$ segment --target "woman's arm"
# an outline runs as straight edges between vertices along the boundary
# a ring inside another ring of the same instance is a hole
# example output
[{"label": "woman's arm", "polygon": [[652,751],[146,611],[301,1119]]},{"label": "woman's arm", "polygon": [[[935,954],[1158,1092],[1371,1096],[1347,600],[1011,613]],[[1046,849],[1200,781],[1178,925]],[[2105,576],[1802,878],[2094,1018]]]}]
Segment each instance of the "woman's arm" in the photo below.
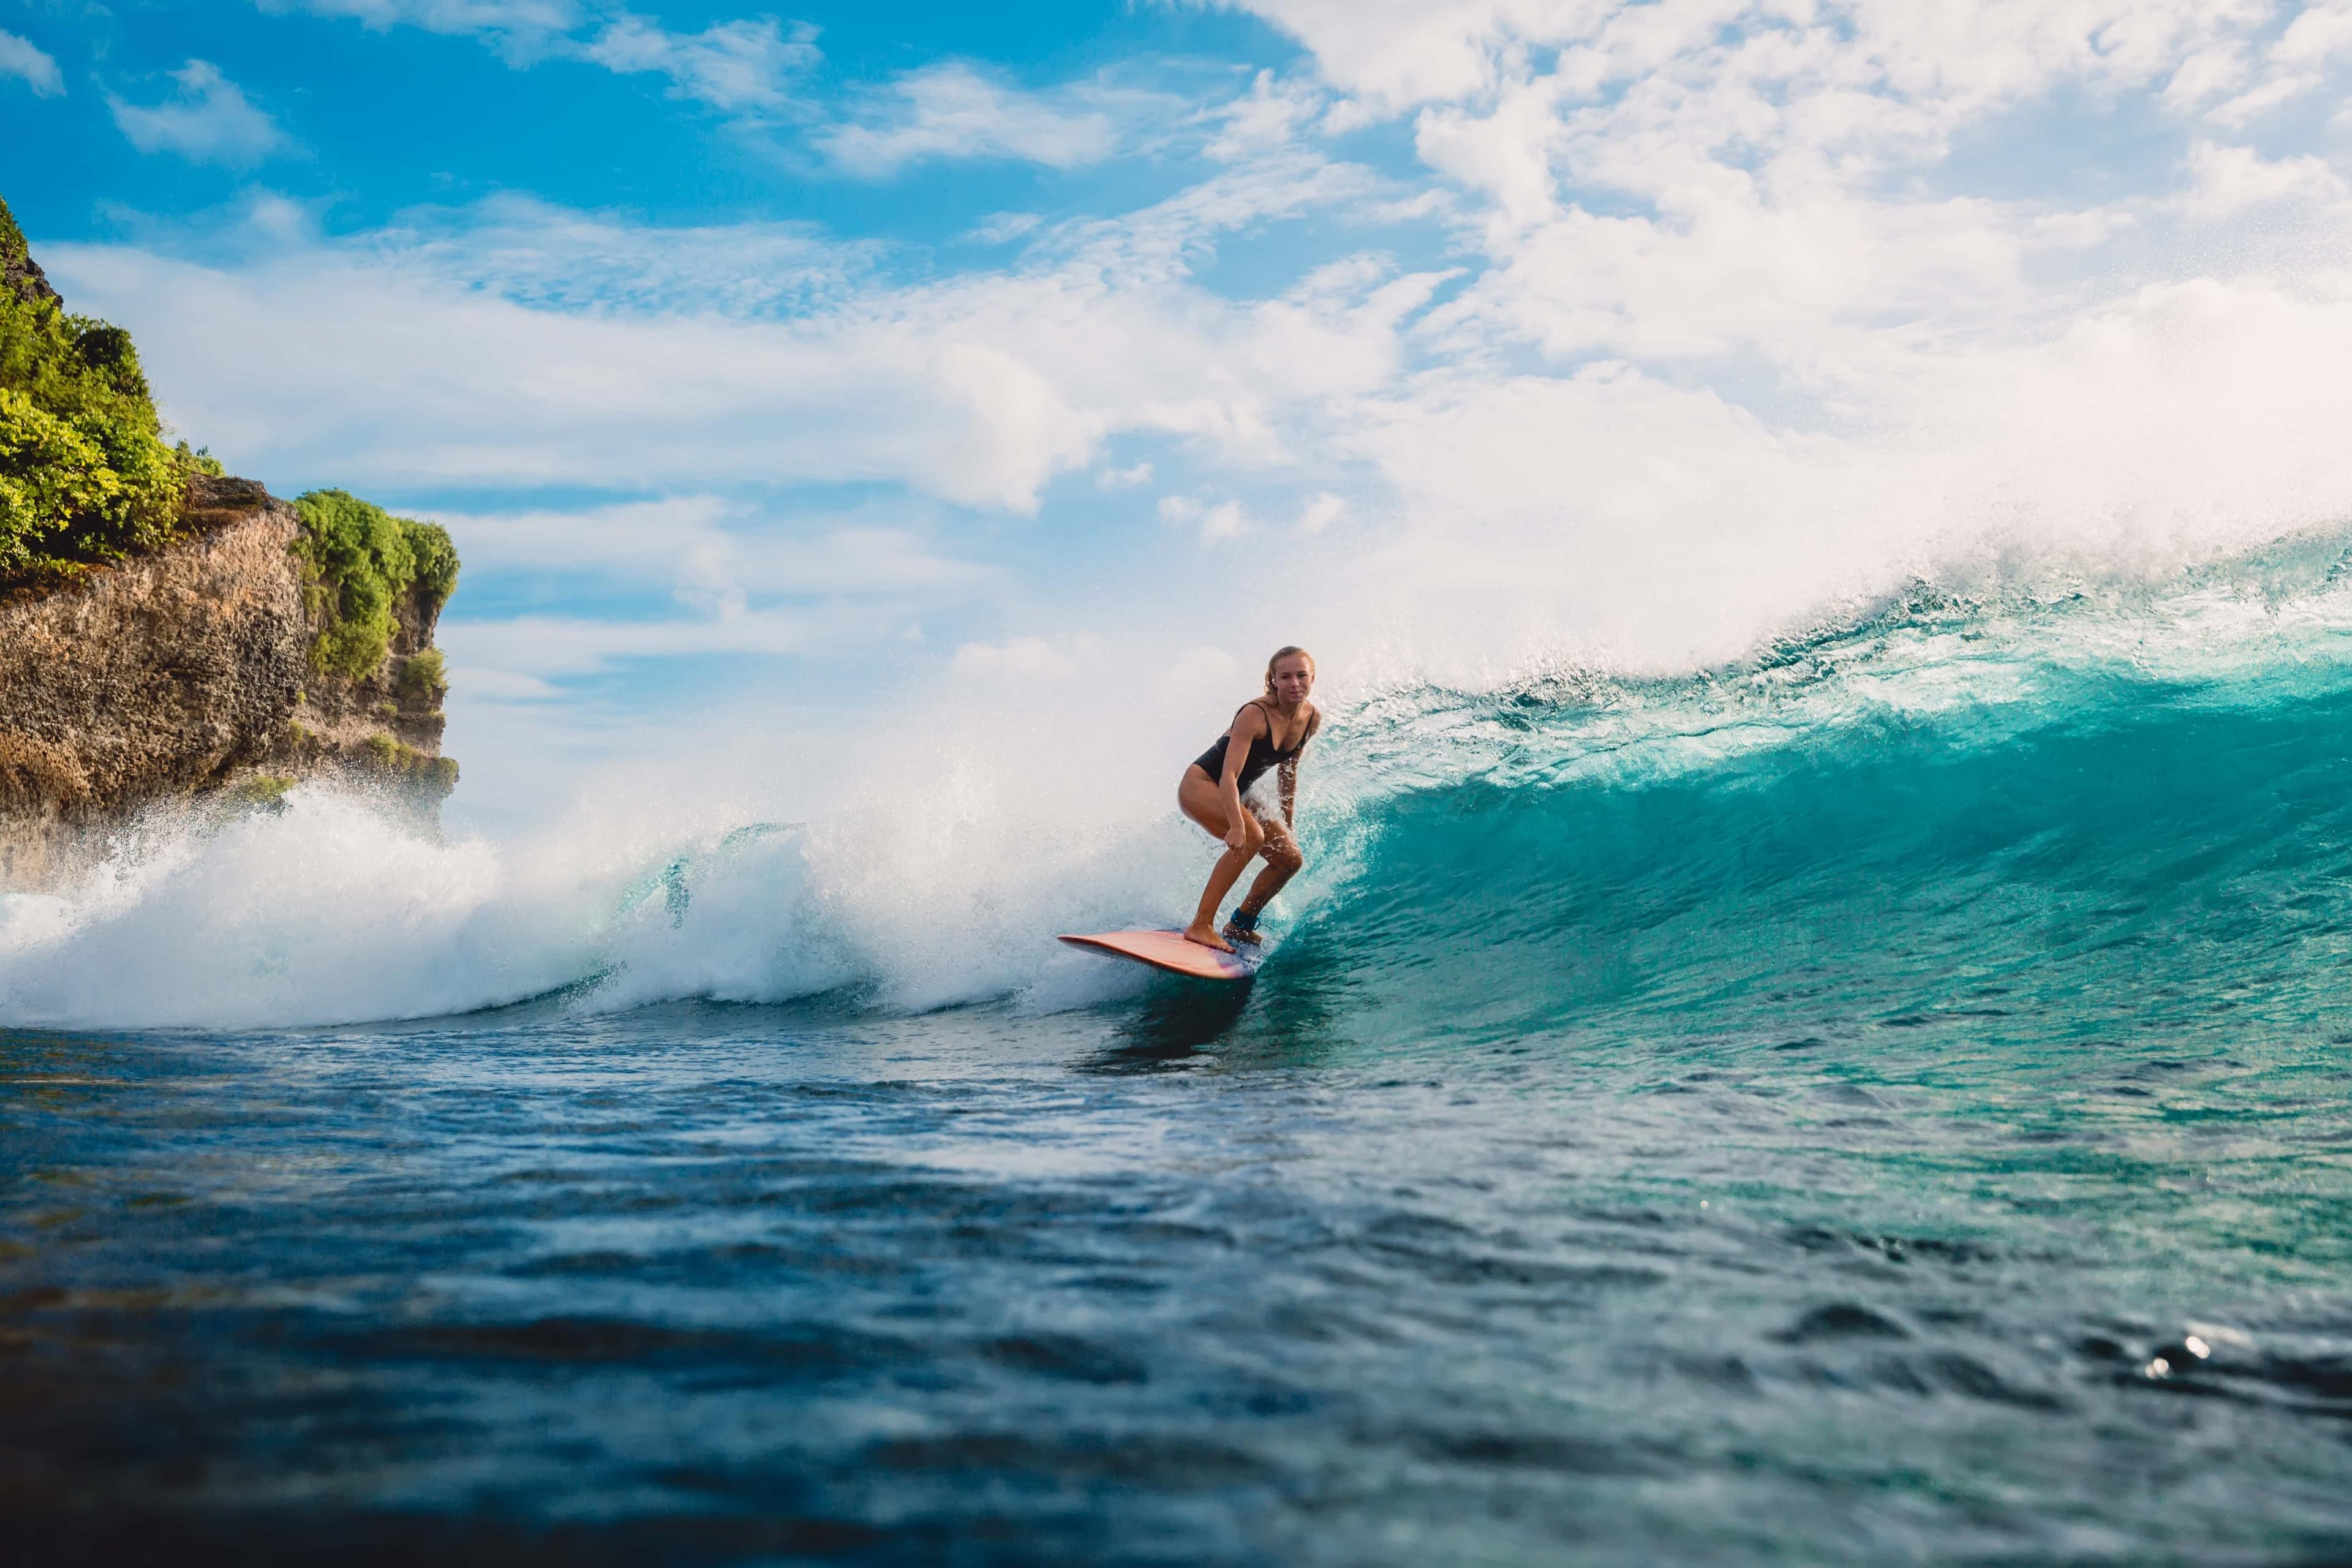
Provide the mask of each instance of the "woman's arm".
[{"label": "woman's arm", "polygon": [[[1299,755],[1296,754],[1281,765],[1279,770],[1282,807],[1286,825],[1295,826],[1295,806]],[[1298,744],[1302,753],[1305,745],[1312,740],[1319,726],[1319,710],[1310,717],[1307,732]]]},{"label": "woman's arm", "polygon": [[1251,744],[1259,730],[1270,733],[1270,723],[1255,702],[1240,710],[1229,730],[1221,787],[1229,824],[1226,844],[1234,850],[1244,849],[1248,842],[1243,812],[1238,779]]}]

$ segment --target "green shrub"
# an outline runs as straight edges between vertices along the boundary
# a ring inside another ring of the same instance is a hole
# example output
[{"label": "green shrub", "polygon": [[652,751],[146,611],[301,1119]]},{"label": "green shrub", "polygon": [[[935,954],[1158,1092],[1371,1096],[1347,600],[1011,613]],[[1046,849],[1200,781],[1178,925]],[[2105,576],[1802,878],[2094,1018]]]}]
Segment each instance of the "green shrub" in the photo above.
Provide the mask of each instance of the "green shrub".
[{"label": "green shrub", "polygon": [[444,795],[454,789],[458,778],[458,765],[455,759],[432,756],[403,743],[388,733],[378,732],[367,738],[364,746],[376,771],[388,777],[425,782]]},{"label": "green shrub", "polygon": [[283,810],[285,795],[299,781],[290,776],[257,773],[246,777],[231,786],[226,794],[235,803],[273,810]]},{"label": "green shrub", "polygon": [[[64,311],[54,299],[0,286],[0,579],[63,573],[160,543],[170,536],[179,515],[189,467],[168,447],[129,333],[116,326]],[[0,203],[0,266],[13,270],[26,256],[24,239],[4,203]]]},{"label": "green shrub", "polygon": [[446,666],[442,651],[436,647],[427,649],[405,661],[399,678],[399,689],[404,695],[425,695],[446,688]]},{"label": "green shrub", "polygon": [[438,524],[402,519],[416,564],[415,584],[420,601],[428,611],[436,612],[447,602],[457,584],[459,568],[457,554],[446,531]]},{"label": "green shrub", "polygon": [[413,589],[428,608],[436,609],[456,586],[457,559],[446,531],[436,525],[398,517],[338,489],[307,492],[294,502],[303,525],[295,547],[308,566],[314,609],[325,622],[311,649],[312,663],[322,672],[362,679],[383,662],[394,632],[395,605]]}]

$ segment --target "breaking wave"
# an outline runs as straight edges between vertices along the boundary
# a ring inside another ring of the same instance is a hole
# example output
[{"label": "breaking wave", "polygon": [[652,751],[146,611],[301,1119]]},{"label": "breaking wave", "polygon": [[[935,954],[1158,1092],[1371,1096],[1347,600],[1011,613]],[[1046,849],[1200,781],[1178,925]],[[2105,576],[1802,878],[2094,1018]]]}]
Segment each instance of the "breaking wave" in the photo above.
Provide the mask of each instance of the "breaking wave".
[{"label": "breaking wave", "polygon": [[[2185,1023],[2256,1005],[2285,1025],[2315,1017],[2352,948],[2352,534],[2324,533],[2149,581],[1962,593],[1923,585],[1723,667],[1670,678],[1543,669],[1476,691],[1405,683],[1336,706],[1301,804],[1310,870],[1284,901],[1259,988],[1313,987],[1345,1034],[1425,1040],[1650,1022],[1768,1031],[1832,997],[1853,1016],[1895,1019],[1941,1009],[2093,1034],[2121,1007],[2168,1009]],[[1090,1005],[1166,983],[1060,948],[1055,931],[1180,921],[1206,867],[1209,847],[1159,798],[1088,826],[1034,810],[1013,759],[961,753],[912,785],[794,821],[593,819],[512,843],[419,838],[359,799],[314,784],[291,791],[282,811],[214,821],[159,813],[121,832],[89,872],[59,893],[0,898],[0,1022],[29,1026],[272,1026],[442,1016],[539,999],[560,1008],[611,1009],[681,997],[764,1003],[834,992],[852,1005],[903,1011],[994,1000],[1039,1010]]]}]

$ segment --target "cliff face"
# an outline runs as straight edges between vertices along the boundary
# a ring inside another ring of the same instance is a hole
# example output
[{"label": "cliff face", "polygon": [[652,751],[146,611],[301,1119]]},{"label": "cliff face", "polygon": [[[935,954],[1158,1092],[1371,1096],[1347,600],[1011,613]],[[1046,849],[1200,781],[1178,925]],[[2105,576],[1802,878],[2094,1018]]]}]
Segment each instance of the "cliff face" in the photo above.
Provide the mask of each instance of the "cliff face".
[{"label": "cliff face", "polygon": [[89,829],[156,800],[205,798],[226,809],[270,805],[293,779],[325,771],[373,784],[428,820],[455,781],[455,763],[437,757],[445,689],[430,643],[438,605],[412,594],[395,606],[393,646],[375,669],[356,680],[319,673],[310,654],[328,614],[292,549],[300,525],[295,510],[248,480],[195,479],[180,535],[170,544],[47,594],[0,602],[0,887],[37,885],[70,868]]},{"label": "cliff face", "polygon": [[28,300],[59,303],[59,297],[32,257],[11,216],[6,216],[5,204],[0,204],[0,286]]}]

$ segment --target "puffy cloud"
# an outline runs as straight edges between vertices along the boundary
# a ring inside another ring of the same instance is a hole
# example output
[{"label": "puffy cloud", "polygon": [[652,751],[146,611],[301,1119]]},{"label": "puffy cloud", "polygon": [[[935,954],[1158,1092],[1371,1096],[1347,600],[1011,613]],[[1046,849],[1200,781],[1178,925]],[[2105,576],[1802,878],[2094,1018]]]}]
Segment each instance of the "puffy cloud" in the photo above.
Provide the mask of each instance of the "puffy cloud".
[{"label": "puffy cloud", "polygon": [[286,147],[289,142],[272,117],[248,101],[240,89],[209,62],[193,58],[172,75],[179,87],[170,99],[157,105],[142,107],[109,96],[117,127],[143,153],[170,152],[194,162],[248,168]]},{"label": "puffy cloud", "polygon": [[2181,201],[2186,210],[2198,216],[2215,217],[2236,214],[2247,208],[2283,202],[2330,203],[2343,200],[2348,195],[2345,181],[2321,158],[2307,155],[2266,162],[2251,149],[2200,142],[2191,149],[2188,162],[2195,183]]},{"label": "puffy cloud", "polygon": [[245,264],[203,263],[134,247],[51,246],[44,256],[76,299],[131,326],[178,423],[266,472],[341,473],[359,481],[616,485],[887,481],[961,504],[1029,512],[1055,476],[1092,465],[1108,437],[1127,431],[1173,437],[1244,465],[1282,462],[1296,437],[1284,426],[1318,399],[1379,384],[1397,363],[1397,329],[1427,284],[1351,269],[1256,305],[1219,300],[1170,263],[1223,225],[1311,198],[1266,187],[1160,208],[1072,239],[1063,265],[903,286],[866,278],[869,250],[830,247],[789,226],[635,231],[585,215],[496,202],[428,224],[331,242],[272,232]]},{"label": "puffy cloud", "polygon": [[54,58],[25,38],[0,29],[0,78],[12,78],[25,82],[37,97],[60,96],[65,91],[61,73]]},{"label": "puffy cloud", "polygon": [[[2203,548],[2352,512],[2352,280],[2340,262],[2352,216],[2326,150],[2218,130],[2231,102],[2337,67],[2318,28],[2279,31],[2267,4],[2042,0],[2036,4],[1266,4],[1257,6],[1310,45],[1315,66],[1225,89],[1190,116],[1210,172],[1137,211],[994,219],[970,237],[1018,252],[899,258],[793,225],[664,229],[509,200],[334,240],[282,233],[243,263],[113,246],[45,250],[75,297],[132,325],[180,423],[259,471],[524,489],[542,483],[672,499],[467,521],[493,569],[637,579],[663,599],[634,618],[499,621],[470,652],[518,695],[611,658],[805,649],[890,637],[942,605],[1006,619],[941,631],[959,674],[1004,682],[1062,671],[1085,634],[1106,658],[1174,658],[1200,639],[1202,606],[1234,636],[1490,658],[1561,643],[1657,661],[1725,653],[1822,601],[1997,542],[2027,553]],[[1117,105],[1074,91],[1029,95],[952,65],[862,98],[828,145],[845,167],[880,174],[926,156],[1104,156],[1124,132]],[[876,486],[907,513],[807,522],[751,514],[717,491],[846,484]],[[2113,106],[2145,144],[2075,183],[2037,118]],[[1328,138],[1371,113],[1410,128],[1419,170],[1377,172],[1328,155]],[[1144,560],[1132,598],[1076,585],[1085,568]],[[1229,237],[1278,229],[1244,270],[1208,266]],[[1291,268],[1277,283],[1238,285],[1277,250]],[[1444,263],[1412,270],[1378,246]]]},{"label": "puffy cloud", "polygon": [[1388,107],[1471,98],[1493,85],[1508,46],[1553,43],[1570,35],[1610,8],[1586,0],[1548,5],[1547,0],[1241,0],[1234,8],[1254,12],[1297,38],[1313,51],[1325,76],[1344,92],[1359,93]]}]

